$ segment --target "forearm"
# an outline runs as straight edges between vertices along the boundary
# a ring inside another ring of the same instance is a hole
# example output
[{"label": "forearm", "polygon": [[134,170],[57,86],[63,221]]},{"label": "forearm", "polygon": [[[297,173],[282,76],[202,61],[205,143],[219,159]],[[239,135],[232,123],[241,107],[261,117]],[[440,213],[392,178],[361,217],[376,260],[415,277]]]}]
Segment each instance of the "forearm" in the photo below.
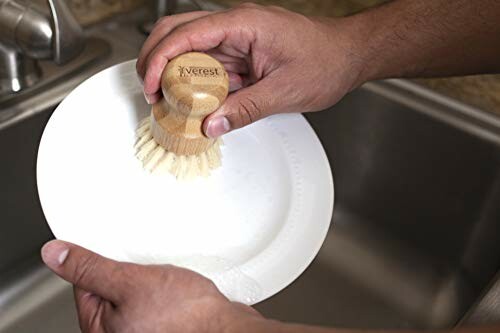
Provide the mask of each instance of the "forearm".
[{"label": "forearm", "polygon": [[361,81],[394,77],[428,77],[500,72],[500,1],[494,0],[471,1],[467,0],[424,0],[420,1],[408,0],[397,0],[385,5],[344,19],[343,27],[353,41],[353,52],[363,64]]},{"label": "forearm", "polygon": [[224,333],[308,333],[451,333],[498,333],[500,330],[500,326],[492,326],[484,327],[480,326],[467,328],[467,327],[454,329],[453,331],[449,330],[405,330],[389,329],[385,330],[377,329],[378,330],[358,329],[346,329],[330,328],[315,326],[285,323],[273,320],[269,320],[262,318],[253,318],[250,320],[241,320],[233,321],[231,325],[228,326]]},{"label": "forearm", "polygon": [[[262,317],[254,317],[241,320],[233,319],[227,323],[224,333],[362,333],[353,331],[340,330],[315,326],[302,325],[298,324],[284,323],[279,321],[266,319]],[[378,333],[373,331],[365,333]]]}]

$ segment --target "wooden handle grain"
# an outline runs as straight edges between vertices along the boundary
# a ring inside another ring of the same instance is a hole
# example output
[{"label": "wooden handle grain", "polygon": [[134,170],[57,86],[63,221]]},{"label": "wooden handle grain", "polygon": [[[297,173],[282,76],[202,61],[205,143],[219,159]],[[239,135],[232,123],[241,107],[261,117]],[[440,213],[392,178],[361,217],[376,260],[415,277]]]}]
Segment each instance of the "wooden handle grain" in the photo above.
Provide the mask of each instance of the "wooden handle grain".
[{"label": "wooden handle grain", "polygon": [[153,106],[151,118],[151,129],[155,141],[167,150],[179,155],[197,155],[206,151],[214,144],[215,140],[205,136],[202,131],[202,123],[205,117],[215,111],[224,101],[228,93],[229,82],[227,73],[222,64],[210,56],[203,53],[191,52],[178,56],[170,61],[163,72],[161,80],[161,85],[164,98]]}]

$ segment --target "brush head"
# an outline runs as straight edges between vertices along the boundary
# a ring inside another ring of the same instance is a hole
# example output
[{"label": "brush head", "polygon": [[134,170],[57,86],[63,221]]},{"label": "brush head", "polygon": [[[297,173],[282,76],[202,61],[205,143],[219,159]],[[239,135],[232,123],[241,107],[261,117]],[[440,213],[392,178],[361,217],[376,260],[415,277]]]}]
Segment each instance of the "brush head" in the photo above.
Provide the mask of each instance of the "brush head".
[{"label": "brush head", "polygon": [[222,104],[228,93],[229,82],[227,73],[222,64],[210,56],[203,53],[191,52],[180,55],[169,62],[162,73],[161,86],[164,98],[153,106],[151,116],[151,132],[155,141],[166,150],[177,155],[198,155],[207,151],[213,146],[216,140],[205,136],[202,130],[202,124],[205,117],[219,108]]}]

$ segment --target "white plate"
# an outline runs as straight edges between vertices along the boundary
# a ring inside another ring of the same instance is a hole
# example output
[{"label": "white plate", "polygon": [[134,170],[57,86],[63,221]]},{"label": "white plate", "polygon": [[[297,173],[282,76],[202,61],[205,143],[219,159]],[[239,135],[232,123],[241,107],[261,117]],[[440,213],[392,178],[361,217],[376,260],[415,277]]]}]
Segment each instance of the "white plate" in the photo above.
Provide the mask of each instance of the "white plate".
[{"label": "white plate", "polygon": [[56,109],[46,127],[40,144],[37,167],[38,189],[43,210],[54,235],[58,238],[78,244],[113,259],[143,263],[171,263],[193,269],[211,278],[229,298],[249,304],[253,304],[268,298],[287,286],[303,272],[317,254],[329,228],[333,206],[333,183],[329,164],[323,149],[313,130],[301,115],[293,114],[273,116],[247,127],[224,136],[223,165],[207,179],[199,179],[189,182],[179,182],[169,175],[160,177],[145,172],[134,156],[135,129],[139,121],[149,113],[150,108],[144,101],[142,90],[135,73],[135,61],[129,61],[100,72],[77,87]]}]

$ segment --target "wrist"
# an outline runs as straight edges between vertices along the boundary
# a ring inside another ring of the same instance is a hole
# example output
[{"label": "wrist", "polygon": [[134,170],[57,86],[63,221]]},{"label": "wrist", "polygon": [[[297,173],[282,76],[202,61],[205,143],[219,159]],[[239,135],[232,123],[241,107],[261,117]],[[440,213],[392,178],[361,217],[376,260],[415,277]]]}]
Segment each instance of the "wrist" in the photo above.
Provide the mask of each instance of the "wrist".
[{"label": "wrist", "polygon": [[[329,45],[329,54],[333,55],[342,65],[348,73],[344,80],[347,84],[348,91],[352,91],[366,82],[371,80],[378,79],[380,75],[374,62],[375,55],[377,51],[370,39],[370,19],[362,15],[356,15],[354,16],[335,18],[331,18],[327,20],[328,34],[331,38]],[[339,73],[331,73],[336,76]]]},{"label": "wrist", "polygon": [[384,66],[379,65],[379,61],[381,61],[377,43],[374,43],[372,39],[373,31],[371,20],[368,13],[362,13],[357,15],[341,18],[339,24],[339,33],[344,37],[348,56],[348,60],[353,71],[354,76],[353,89],[356,88],[369,81],[379,79],[383,77],[382,68]]},{"label": "wrist", "polygon": [[[408,58],[413,56],[409,50],[408,27],[403,27],[409,19],[405,11],[398,2],[387,4],[352,15],[338,19],[337,34],[343,36],[349,58],[357,75],[354,88],[369,81],[394,77],[404,77],[419,70],[408,62]],[[418,49],[414,49],[413,54],[418,53]]]}]

